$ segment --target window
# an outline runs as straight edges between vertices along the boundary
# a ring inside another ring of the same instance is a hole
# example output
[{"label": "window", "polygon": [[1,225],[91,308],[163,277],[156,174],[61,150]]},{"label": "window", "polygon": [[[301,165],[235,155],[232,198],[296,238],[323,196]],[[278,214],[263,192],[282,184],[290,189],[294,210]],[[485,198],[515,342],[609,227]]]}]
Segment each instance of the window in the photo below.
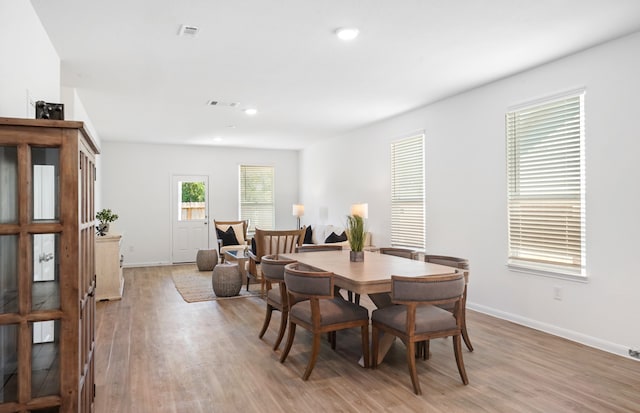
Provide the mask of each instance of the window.
[{"label": "window", "polygon": [[274,168],[266,166],[250,166],[240,165],[240,219],[244,220],[249,219],[249,230],[254,231],[256,227],[267,230],[274,229],[275,225],[274,190]]},{"label": "window", "polygon": [[393,142],[391,146],[391,246],[405,247],[425,250],[425,201],[424,196],[425,188],[424,165],[424,135],[422,134]]},{"label": "window", "polygon": [[585,213],[584,150],[584,90],[576,93],[508,112],[506,118],[508,199],[509,262],[510,266],[572,276],[585,276]]}]

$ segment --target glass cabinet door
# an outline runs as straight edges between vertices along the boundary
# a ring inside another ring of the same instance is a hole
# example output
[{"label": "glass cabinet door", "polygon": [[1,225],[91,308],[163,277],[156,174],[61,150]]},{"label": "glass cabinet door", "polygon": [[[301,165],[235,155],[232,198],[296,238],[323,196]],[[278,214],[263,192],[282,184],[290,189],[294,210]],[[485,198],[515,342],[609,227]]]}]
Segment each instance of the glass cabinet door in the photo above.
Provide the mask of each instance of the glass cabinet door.
[{"label": "glass cabinet door", "polygon": [[59,200],[59,148],[45,148],[33,147],[31,151],[32,161],[32,173],[33,177],[32,192],[33,199],[32,212],[34,221],[45,220],[58,220],[60,211]]},{"label": "glass cabinet door", "polygon": [[16,223],[18,220],[18,194],[17,190],[18,186],[17,148],[10,146],[0,146],[0,224],[5,223]]}]

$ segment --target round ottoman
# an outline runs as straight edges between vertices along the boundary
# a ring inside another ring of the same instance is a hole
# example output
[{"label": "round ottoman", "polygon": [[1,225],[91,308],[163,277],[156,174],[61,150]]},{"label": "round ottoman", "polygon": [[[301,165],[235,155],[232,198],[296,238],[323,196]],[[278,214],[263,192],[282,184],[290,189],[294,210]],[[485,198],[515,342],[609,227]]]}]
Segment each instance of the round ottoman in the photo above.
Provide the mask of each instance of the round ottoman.
[{"label": "round ottoman", "polygon": [[242,278],[237,263],[222,263],[215,266],[212,273],[212,285],[215,295],[219,297],[229,297],[238,295],[242,286]]},{"label": "round ottoman", "polygon": [[210,271],[214,269],[218,262],[218,255],[217,250],[214,249],[210,250],[198,250],[196,260],[197,267],[199,271]]}]

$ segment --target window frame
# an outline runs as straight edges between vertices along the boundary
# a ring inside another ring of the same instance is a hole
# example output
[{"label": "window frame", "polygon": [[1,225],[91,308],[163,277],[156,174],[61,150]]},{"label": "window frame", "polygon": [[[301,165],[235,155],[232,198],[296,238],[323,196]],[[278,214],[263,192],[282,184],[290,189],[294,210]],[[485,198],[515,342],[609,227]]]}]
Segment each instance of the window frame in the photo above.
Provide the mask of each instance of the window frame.
[{"label": "window frame", "polygon": [[540,99],[509,108],[505,114],[505,129],[507,196],[507,265],[511,270],[579,281],[587,281],[586,262],[586,206],[585,197],[586,187],[585,164],[585,89],[580,89]]},{"label": "window frame", "polygon": [[[391,188],[390,193],[390,219],[391,227],[390,238],[391,246],[409,248],[425,252],[426,244],[426,197],[425,154],[426,140],[424,131],[420,131],[391,142],[390,149]],[[398,165],[401,156],[409,156],[416,155],[408,152],[418,145],[420,150],[416,165],[404,165],[418,169],[413,169],[402,176],[397,176],[397,170],[403,165]],[[405,215],[403,209],[408,205],[415,211],[412,215]],[[417,183],[413,180],[417,177],[419,179]]]}]

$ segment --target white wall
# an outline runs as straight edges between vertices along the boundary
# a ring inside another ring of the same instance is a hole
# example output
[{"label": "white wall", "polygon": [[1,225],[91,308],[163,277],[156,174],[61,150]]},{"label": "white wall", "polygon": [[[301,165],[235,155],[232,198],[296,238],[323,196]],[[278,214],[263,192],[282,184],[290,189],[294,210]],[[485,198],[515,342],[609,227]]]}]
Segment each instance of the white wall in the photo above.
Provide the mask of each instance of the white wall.
[{"label": "white wall", "polygon": [[[298,203],[298,151],[266,150],[195,146],[132,144],[104,141],[102,145],[102,203],[98,208],[111,208],[120,218],[110,226],[110,232],[123,233],[123,252],[126,266],[165,264],[171,263],[171,180],[173,175],[207,175],[209,182],[210,204],[209,219],[228,220],[238,219],[239,210],[239,183],[238,172],[240,164],[275,166],[275,181],[276,229],[293,229],[296,224],[296,218],[292,216],[292,204]],[[215,245],[215,236],[210,224],[210,245]]]},{"label": "white wall", "polygon": [[[635,257],[640,248],[640,218],[640,186],[637,181],[640,175],[637,98],[640,94],[640,33],[632,35],[448,99],[314,146],[304,151],[300,157],[301,198],[306,210],[305,223],[343,221],[352,202],[369,202],[369,226],[375,246],[384,246],[389,244],[390,141],[422,129],[426,136],[427,252],[463,256],[470,260],[472,275],[469,293],[469,307],[626,356],[628,347],[640,348],[640,329],[637,324],[640,283]],[[514,272],[507,269],[507,225],[504,115],[509,106],[576,88],[586,87],[586,206],[588,283],[581,283]],[[554,300],[554,287],[562,288],[562,301]],[[356,153],[361,155],[359,166],[353,166]]]},{"label": "white wall", "polygon": [[60,60],[30,2],[26,1],[1,1],[0,6],[0,117],[34,118],[35,109],[31,107],[31,114],[28,108],[27,101],[27,89],[34,101],[41,100],[49,102],[60,102]]}]

